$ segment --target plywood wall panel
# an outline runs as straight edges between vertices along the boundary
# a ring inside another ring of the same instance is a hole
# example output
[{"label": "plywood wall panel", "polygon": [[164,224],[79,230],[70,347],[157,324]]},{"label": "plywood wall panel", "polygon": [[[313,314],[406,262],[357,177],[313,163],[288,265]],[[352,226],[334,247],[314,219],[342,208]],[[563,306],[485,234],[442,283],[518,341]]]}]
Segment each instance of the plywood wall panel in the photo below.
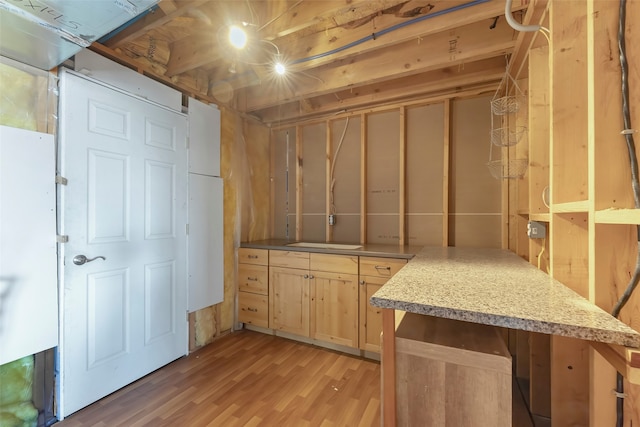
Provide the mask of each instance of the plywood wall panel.
[{"label": "plywood wall panel", "polygon": [[303,220],[302,218],[303,227],[301,239],[303,241],[318,242],[322,242],[326,241],[325,234],[325,225],[327,218],[325,214],[303,214]]},{"label": "plywood wall panel", "polygon": [[[349,118],[349,123],[340,150],[336,156],[341,137],[344,131],[347,119],[341,119],[331,122],[332,145],[332,156],[335,160],[334,173],[334,201],[335,211],[337,215],[344,213],[355,214],[360,212],[360,117],[354,116]],[[339,239],[344,240],[344,236],[339,235],[341,231],[334,226],[334,240]],[[356,238],[355,242],[360,239]]]},{"label": "plywood wall panel", "polygon": [[358,212],[357,214],[339,214],[336,218],[336,223],[333,227],[334,237],[333,241],[339,243],[356,243],[360,241],[360,216]]},{"label": "plywood wall panel", "polygon": [[407,109],[407,140],[406,163],[406,213],[442,213],[442,191],[444,120],[444,105],[440,103]]},{"label": "plywood wall panel", "polygon": [[450,246],[465,247],[476,247],[501,248],[501,238],[500,234],[501,216],[499,215],[449,215],[449,240]]},{"label": "plywood wall panel", "polygon": [[452,120],[451,173],[452,188],[450,203],[452,211],[462,213],[499,213],[501,209],[501,181],[494,179],[490,174],[486,165],[489,156],[491,123],[490,108],[490,97],[480,97],[468,99],[452,101]]},{"label": "plywood wall panel", "polygon": [[[384,112],[371,114],[368,116],[367,163],[367,212],[372,214],[391,213],[399,213],[399,143],[400,115],[398,109]],[[396,223],[395,232],[396,237],[398,232],[398,226]]]},{"label": "plywood wall panel", "polygon": [[[326,173],[326,127],[324,123],[302,126],[302,153],[297,156],[301,158],[302,178],[303,185],[302,192],[302,202],[303,214],[325,214]],[[305,230],[308,226],[303,222]]]},{"label": "plywood wall panel", "polygon": [[449,245],[454,246],[489,247],[501,247],[502,228],[501,213],[502,200],[501,181],[492,178],[486,166],[489,154],[491,121],[490,110],[490,96],[452,101],[452,121],[450,159],[451,168],[450,173],[451,179],[450,186],[449,209],[452,214],[449,218]]},{"label": "plywood wall panel", "polygon": [[367,243],[374,244],[398,244],[399,236],[399,226],[398,215],[385,215],[369,214],[367,217]]},{"label": "plywood wall panel", "polygon": [[411,215],[406,215],[406,231],[407,237],[406,241],[408,245],[423,246],[441,246],[442,242],[442,225],[443,223],[441,214],[415,214]]}]

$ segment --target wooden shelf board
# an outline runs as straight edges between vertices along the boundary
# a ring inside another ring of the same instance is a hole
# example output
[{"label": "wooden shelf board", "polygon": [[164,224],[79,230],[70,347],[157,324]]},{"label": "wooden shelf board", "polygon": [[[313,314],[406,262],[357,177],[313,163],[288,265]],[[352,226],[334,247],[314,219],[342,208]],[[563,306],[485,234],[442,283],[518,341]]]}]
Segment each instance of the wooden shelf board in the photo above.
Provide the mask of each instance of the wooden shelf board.
[{"label": "wooden shelf board", "polygon": [[540,213],[530,213],[529,215],[529,219],[535,221],[549,222],[550,220],[550,214],[547,212],[542,212]]},{"label": "wooden shelf board", "polygon": [[620,209],[612,208],[595,212],[595,222],[605,224],[635,224],[640,225],[640,209]]},{"label": "wooden shelf board", "polygon": [[553,213],[571,213],[588,212],[588,200],[582,200],[580,201],[569,202],[563,203],[554,204],[550,207]]}]

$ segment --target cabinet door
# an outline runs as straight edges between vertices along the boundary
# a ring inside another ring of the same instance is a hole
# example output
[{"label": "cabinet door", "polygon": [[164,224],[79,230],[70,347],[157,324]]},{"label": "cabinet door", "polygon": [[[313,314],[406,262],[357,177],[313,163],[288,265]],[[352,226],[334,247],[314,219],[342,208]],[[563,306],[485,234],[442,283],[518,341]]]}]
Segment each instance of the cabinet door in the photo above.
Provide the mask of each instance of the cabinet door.
[{"label": "cabinet door", "polygon": [[358,344],[358,294],[357,275],[347,274],[310,271],[311,303],[310,307],[311,313],[311,338],[357,348]]},{"label": "cabinet door", "polygon": [[360,323],[359,348],[366,351],[380,352],[380,336],[382,329],[382,320],[381,309],[370,305],[369,299],[388,279],[387,277],[367,276],[361,276],[360,285]]},{"label": "cabinet door", "polygon": [[269,267],[269,300],[270,304],[269,317],[269,327],[273,329],[303,336],[309,336],[309,278],[308,270],[295,269],[276,267]]}]

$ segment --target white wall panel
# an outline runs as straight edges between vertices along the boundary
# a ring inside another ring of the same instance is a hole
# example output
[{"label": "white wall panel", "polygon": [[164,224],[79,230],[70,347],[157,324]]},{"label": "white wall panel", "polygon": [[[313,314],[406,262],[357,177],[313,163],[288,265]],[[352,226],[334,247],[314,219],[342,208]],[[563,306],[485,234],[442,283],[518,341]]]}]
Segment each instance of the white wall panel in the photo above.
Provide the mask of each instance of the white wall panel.
[{"label": "white wall panel", "polygon": [[190,149],[189,150],[189,172],[205,175],[214,176],[220,176],[220,112],[215,105],[208,105],[189,97],[188,112]]},{"label": "white wall panel", "polygon": [[189,173],[189,241],[188,248],[189,294],[188,311],[192,312],[222,302],[224,295],[224,278],[223,269],[224,265],[223,250],[223,178],[212,177]]},{"label": "white wall panel", "polygon": [[55,171],[54,142],[52,135],[0,126],[0,365],[58,345],[58,323],[55,215]]}]

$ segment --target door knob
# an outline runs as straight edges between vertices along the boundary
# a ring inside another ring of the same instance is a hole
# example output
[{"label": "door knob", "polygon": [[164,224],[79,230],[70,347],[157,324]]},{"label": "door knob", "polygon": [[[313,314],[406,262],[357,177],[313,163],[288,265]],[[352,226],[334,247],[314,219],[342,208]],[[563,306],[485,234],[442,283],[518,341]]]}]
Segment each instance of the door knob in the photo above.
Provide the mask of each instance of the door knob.
[{"label": "door knob", "polygon": [[76,265],[82,265],[88,262],[94,261],[95,260],[99,258],[103,260],[107,259],[103,256],[97,256],[93,258],[88,258],[84,255],[76,255],[73,259],[73,263]]}]

